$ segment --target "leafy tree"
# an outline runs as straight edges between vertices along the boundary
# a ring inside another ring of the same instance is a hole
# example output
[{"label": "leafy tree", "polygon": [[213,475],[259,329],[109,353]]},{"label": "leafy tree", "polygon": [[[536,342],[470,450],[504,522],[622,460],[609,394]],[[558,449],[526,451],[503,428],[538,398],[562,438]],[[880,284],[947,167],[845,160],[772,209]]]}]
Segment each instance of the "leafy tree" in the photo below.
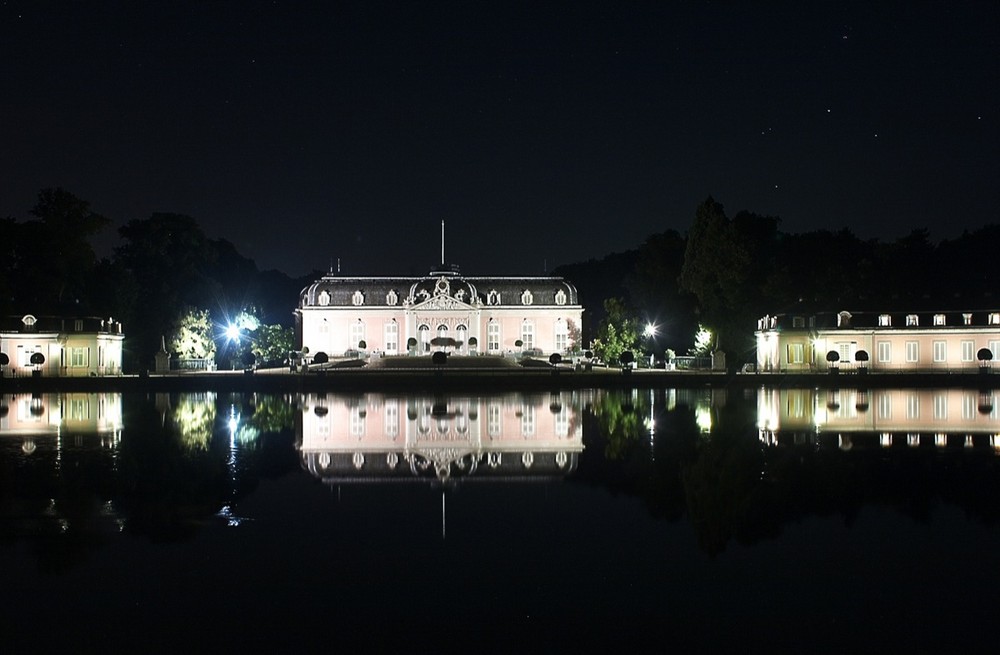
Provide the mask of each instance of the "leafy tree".
[{"label": "leafy tree", "polygon": [[123,242],[116,250],[116,261],[135,281],[139,294],[136,305],[127,313],[125,322],[140,362],[148,360],[158,347],[161,332],[189,307],[212,307],[221,295],[219,285],[206,273],[214,257],[212,247],[193,218],[176,214],[153,213],[149,219],[130,221],[118,230]]},{"label": "leafy tree", "polygon": [[605,316],[602,320],[596,338],[592,344],[592,349],[599,358],[607,363],[617,362],[624,351],[635,348],[638,343],[639,335],[637,328],[637,322],[633,314],[627,309],[623,300],[618,298],[609,298],[604,301]]},{"label": "leafy tree", "polygon": [[294,346],[294,331],[291,327],[286,328],[277,324],[271,325],[260,325],[255,332],[251,346],[252,353],[257,357],[257,361],[262,363],[269,362],[279,362],[285,359]]},{"label": "leafy tree", "polygon": [[169,347],[180,359],[209,359],[214,358],[216,351],[216,344],[214,338],[214,327],[208,310],[189,308],[178,317],[170,336]]},{"label": "leafy tree", "polygon": [[770,270],[779,219],[742,212],[731,222],[727,217],[722,206],[709,196],[697,209],[695,220],[689,233],[680,280],[681,287],[696,296],[701,321],[716,334],[716,348],[725,347],[740,358],[752,347],[752,331],[747,328],[764,309],[763,289]]},{"label": "leafy tree", "polygon": [[86,292],[97,257],[89,240],[109,224],[110,220],[90,209],[89,203],[61,188],[40,190],[36,204],[29,212],[36,218],[16,227],[17,257],[13,260],[22,308],[37,312],[73,310],[79,312],[87,297]]}]

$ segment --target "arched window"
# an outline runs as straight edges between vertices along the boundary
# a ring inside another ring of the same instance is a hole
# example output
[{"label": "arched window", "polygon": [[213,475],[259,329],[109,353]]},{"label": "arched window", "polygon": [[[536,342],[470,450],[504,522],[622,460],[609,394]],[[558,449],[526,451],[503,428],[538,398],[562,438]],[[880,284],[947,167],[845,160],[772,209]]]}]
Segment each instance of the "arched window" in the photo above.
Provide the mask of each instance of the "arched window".
[{"label": "arched window", "polygon": [[456,326],[456,338],[458,350],[464,351],[468,343],[468,330],[466,325],[462,324]]},{"label": "arched window", "polygon": [[354,306],[360,306],[364,304],[364,294],[359,290],[354,292],[352,298],[352,302]]},{"label": "arched window", "polygon": [[533,302],[533,295],[530,290],[525,289],[521,296],[521,300],[523,305],[531,305]]},{"label": "arched window", "polygon": [[420,347],[420,351],[425,353],[430,351],[430,328],[427,324],[423,324],[418,327],[418,331]]},{"label": "arched window", "polygon": [[330,293],[326,290],[322,290],[318,295],[317,301],[318,305],[323,306],[328,306],[330,302]]},{"label": "arched window", "polygon": [[501,301],[500,294],[495,289],[488,292],[487,297],[487,305],[499,305]]},{"label": "arched window", "polygon": [[555,295],[555,301],[556,305],[560,305],[561,306],[566,304],[567,298],[565,291],[562,289],[558,289]]},{"label": "arched window", "polygon": [[390,290],[386,296],[386,304],[389,306],[395,306],[398,302],[398,295],[395,290]]}]

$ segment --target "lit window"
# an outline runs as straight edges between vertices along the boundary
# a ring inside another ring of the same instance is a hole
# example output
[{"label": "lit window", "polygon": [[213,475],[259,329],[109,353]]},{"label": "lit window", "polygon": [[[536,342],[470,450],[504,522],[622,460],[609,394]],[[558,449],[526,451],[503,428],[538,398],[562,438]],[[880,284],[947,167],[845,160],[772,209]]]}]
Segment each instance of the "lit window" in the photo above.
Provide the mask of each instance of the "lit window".
[{"label": "lit window", "polygon": [[565,352],[568,346],[568,331],[566,322],[561,318],[556,320],[554,328],[555,346],[555,350],[559,352]]},{"label": "lit window", "polygon": [[533,295],[530,290],[525,290],[521,296],[521,300],[523,305],[531,305],[533,302]]},{"label": "lit window", "polygon": [[84,325],[84,321],[82,319],[78,319],[74,321],[74,331],[78,332],[82,332],[84,328],[83,325]]},{"label": "lit window", "polygon": [[974,358],[974,342],[970,340],[964,340],[961,342],[962,352],[962,362],[972,362]]},{"label": "lit window", "polygon": [[934,418],[938,420],[946,420],[948,415],[947,408],[947,397],[941,393],[934,394],[933,403],[933,410]]},{"label": "lit window", "polygon": [[487,326],[487,348],[488,352],[498,352],[500,349],[500,324],[491,320]]},{"label": "lit window", "polygon": [[933,361],[937,363],[941,363],[946,361],[946,342],[942,341],[933,341]]},{"label": "lit window", "polygon": [[350,338],[349,349],[365,349],[361,344],[365,338],[365,327],[363,322],[359,319],[358,321],[350,325]]},{"label": "lit window", "polygon": [[787,356],[789,364],[800,364],[804,363],[804,344],[799,343],[788,344],[788,352]]},{"label": "lit window", "polygon": [[398,351],[398,323],[394,320],[385,324],[384,333],[384,349],[387,354],[396,354]]},{"label": "lit window", "polygon": [[946,319],[944,314],[935,314],[933,318],[933,326],[946,326]]},{"label": "lit window", "polygon": [[988,319],[988,325],[1000,325],[1000,313],[990,313]]},{"label": "lit window", "polygon": [[878,360],[881,363],[889,363],[891,360],[891,342],[885,341],[877,342]]},{"label": "lit window", "polygon": [[364,304],[364,297],[363,293],[359,290],[354,292],[352,298],[352,302],[354,306],[360,306]]},{"label": "lit window", "polygon": [[963,320],[963,324],[967,326],[972,324],[972,314],[970,313],[963,313],[962,316]]},{"label": "lit window", "polygon": [[561,306],[566,304],[567,296],[563,289],[559,289],[555,295],[555,301],[556,305],[560,305]]},{"label": "lit window", "polygon": [[522,322],[521,329],[521,334],[522,348],[526,350],[530,350],[534,348],[534,324],[526,320]]},{"label": "lit window", "polygon": [[906,316],[906,326],[918,326],[919,324],[918,316],[914,314],[910,314]]},{"label": "lit window", "polygon": [[916,419],[920,417],[920,403],[919,396],[914,392],[907,395],[907,399],[906,417],[909,419]]},{"label": "lit window", "polygon": [[423,324],[418,327],[420,347],[420,351],[425,353],[430,351],[430,326]]},{"label": "lit window", "polygon": [[84,348],[70,348],[70,367],[86,367],[88,364],[88,349]]},{"label": "lit window", "polygon": [[881,314],[878,319],[878,325],[881,327],[891,327],[891,316],[888,314]]},{"label": "lit window", "polygon": [[386,304],[389,306],[395,306],[398,302],[398,295],[394,290],[390,290],[386,296]]},{"label": "lit window", "polygon": [[462,348],[468,341],[468,328],[463,324],[459,324],[461,325],[456,326],[456,340],[458,348]]},{"label": "lit window", "polygon": [[501,301],[500,293],[495,290],[490,290],[487,295],[487,305],[499,305]]},{"label": "lit window", "polygon": [[317,300],[317,303],[321,306],[328,306],[330,302],[330,295],[328,291],[324,290],[319,293]]},{"label": "lit window", "polygon": [[907,341],[905,345],[906,349],[905,361],[909,363],[914,363],[918,361],[919,357],[919,344],[915,341]]},{"label": "lit window", "polygon": [[851,314],[845,311],[838,313],[837,323],[838,327],[850,327],[851,319]]}]

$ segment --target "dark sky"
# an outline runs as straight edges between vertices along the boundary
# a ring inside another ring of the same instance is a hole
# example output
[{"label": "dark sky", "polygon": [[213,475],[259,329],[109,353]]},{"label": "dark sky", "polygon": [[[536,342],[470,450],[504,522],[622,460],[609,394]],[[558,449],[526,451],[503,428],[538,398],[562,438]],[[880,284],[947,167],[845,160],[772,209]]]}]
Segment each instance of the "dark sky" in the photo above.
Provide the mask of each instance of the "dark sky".
[{"label": "dark sky", "polygon": [[[848,227],[864,238],[892,239],[924,227],[938,240],[1000,219],[1000,1],[984,2],[494,2],[51,2],[0,0],[0,214],[24,219],[40,189],[62,185],[120,224],[160,210],[196,217],[209,236],[227,238],[260,266],[298,275],[340,259],[345,273],[421,274],[439,258],[440,220],[446,219],[448,258],[470,274],[527,274],[637,246],[650,232],[689,229],[697,205],[711,193],[731,215],[742,209],[779,216],[786,232]],[[109,230],[104,248],[118,238]]]}]

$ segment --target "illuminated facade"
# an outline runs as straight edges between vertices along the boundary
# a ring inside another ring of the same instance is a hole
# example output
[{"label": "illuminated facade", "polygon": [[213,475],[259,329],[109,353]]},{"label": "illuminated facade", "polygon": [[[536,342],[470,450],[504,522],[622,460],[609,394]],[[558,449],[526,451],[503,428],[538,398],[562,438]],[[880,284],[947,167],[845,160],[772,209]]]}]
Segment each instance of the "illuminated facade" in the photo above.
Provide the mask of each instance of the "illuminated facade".
[{"label": "illuminated facade", "polygon": [[532,351],[536,354],[565,353],[578,344],[583,310],[575,287],[561,277],[463,277],[452,267],[442,265],[424,277],[345,277],[331,272],[302,290],[295,314],[297,347],[313,356],[321,352],[332,358],[358,350],[390,355],[424,355],[443,348],[459,354],[499,354]]},{"label": "illuminated facade", "polygon": [[[1000,311],[898,312],[900,313],[843,312],[807,315],[782,314],[760,318],[756,332],[757,370],[761,372],[825,372],[833,365],[841,369],[864,368],[873,372],[951,372],[974,371],[984,364],[981,351],[989,351],[992,360],[1000,359]],[[834,363],[827,361],[830,351],[837,353]]]},{"label": "illuminated facade", "polygon": [[0,353],[6,355],[7,363],[2,367],[4,376],[29,376],[36,372],[44,376],[66,376],[70,377],[120,375],[124,337],[121,323],[113,320],[90,317],[67,318],[26,316],[7,319],[0,329]]}]

